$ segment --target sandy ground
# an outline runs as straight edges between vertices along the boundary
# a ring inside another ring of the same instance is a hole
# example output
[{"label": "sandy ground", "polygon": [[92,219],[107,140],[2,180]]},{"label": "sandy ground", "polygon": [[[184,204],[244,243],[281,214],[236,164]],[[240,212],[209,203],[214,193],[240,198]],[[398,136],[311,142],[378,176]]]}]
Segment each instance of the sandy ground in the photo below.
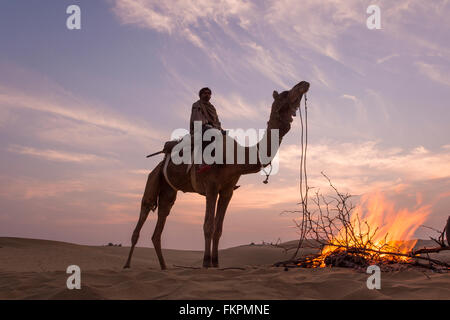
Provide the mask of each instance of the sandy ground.
[{"label": "sandy ground", "polygon": [[[174,267],[178,265],[200,267],[203,253],[198,251],[163,250],[169,270],[160,271],[154,250],[149,248],[137,248],[132,262],[132,269],[121,269],[127,257],[129,247],[86,246],[54,241],[16,238],[0,238],[0,299],[450,299],[450,273],[441,274],[428,271],[411,270],[382,273],[380,290],[369,290],[365,284],[369,275],[341,268],[305,269],[292,269],[285,271],[281,268],[270,267],[275,262],[289,258],[282,249],[269,246],[249,245],[220,250],[221,268],[234,267],[244,268],[246,270],[234,269],[221,270],[215,269],[194,269]],[[81,268],[81,290],[67,290],[66,285],[67,276],[66,268],[74,264]],[[450,252],[438,254],[439,259],[450,262]],[[423,241],[417,245],[425,245]]]}]

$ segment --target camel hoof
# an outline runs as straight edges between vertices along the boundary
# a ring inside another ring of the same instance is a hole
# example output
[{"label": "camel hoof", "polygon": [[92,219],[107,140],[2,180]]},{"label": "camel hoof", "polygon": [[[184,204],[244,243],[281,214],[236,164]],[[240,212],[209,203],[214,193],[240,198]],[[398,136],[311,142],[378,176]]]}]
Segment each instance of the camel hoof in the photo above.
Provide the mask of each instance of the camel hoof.
[{"label": "camel hoof", "polygon": [[212,261],[211,256],[205,256],[203,260],[203,266],[204,268],[208,268],[211,267],[212,263]]}]

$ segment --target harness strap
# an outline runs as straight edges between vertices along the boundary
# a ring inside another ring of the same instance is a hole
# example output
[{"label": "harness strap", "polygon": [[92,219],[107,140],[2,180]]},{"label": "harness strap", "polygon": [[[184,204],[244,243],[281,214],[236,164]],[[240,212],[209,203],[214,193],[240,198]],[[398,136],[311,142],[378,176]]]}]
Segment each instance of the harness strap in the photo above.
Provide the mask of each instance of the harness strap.
[{"label": "harness strap", "polygon": [[173,185],[168,178],[167,171],[168,164],[170,159],[170,154],[167,154],[166,157],[163,170],[163,174],[167,183],[176,191],[180,190],[175,187]]}]

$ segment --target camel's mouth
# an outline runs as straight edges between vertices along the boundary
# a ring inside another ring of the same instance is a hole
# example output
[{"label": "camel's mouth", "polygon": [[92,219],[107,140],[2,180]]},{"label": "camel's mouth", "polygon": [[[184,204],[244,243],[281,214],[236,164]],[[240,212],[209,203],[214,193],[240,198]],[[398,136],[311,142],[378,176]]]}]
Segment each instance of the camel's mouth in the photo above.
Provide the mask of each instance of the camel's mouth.
[{"label": "camel's mouth", "polygon": [[296,113],[296,111],[300,106],[300,102],[303,95],[304,94],[309,90],[310,85],[307,81],[302,81],[296,85],[290,90],[288,94],[291,112],[292,112],[292,116],[295,117]]},{"label": "camel's mouth", "polygon": [[296,104],[300,102],[302,95],[309,91],[310,84],[304,80],[293,87],[289,92],[289,99],[291,103]]},{"label": "camel's mouth", "polygon": [[277,106],[275,109],[271,109],[278,113],[278,118],[285,123],[291,123],[296,115],[296,111],[300,108],[300,102],[303,95],[308,91],[310,87],[309,83],[305,81],[302,81],[289,90],[290,91],[285,91],[280,94],[276,91],[273,92],[274,104],[273,106]]},{"label": "camel's mouth", "polygon": [[306,93],[309,89],[310,85],[308,82],[304,81],[300,82],[299,85],[300,89],[304,92],[302,93]]}]

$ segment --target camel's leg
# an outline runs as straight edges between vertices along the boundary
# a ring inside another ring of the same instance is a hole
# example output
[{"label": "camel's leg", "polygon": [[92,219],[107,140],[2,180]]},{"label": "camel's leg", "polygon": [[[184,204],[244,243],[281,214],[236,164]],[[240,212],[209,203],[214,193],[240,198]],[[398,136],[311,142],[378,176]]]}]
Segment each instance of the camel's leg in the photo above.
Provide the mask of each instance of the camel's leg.
[{"label": "camel's leg", "polygon": [[147,204],[143,201],[142,200],[140,216],[136,226],[132,235],[132,244],[126,264],[125,264],[124,268],[130,268],[130,265],[133,252],[139,238],[140,231],[146,220],[148,216],[150,210],[150,206],[146,205]]},{"label": "camel's leg", "polygon": [[219,267],[218,254],[218,248],[219,242],[222,232],[222,228],[225,215],[228,205],[231,199],[233,194],[233,189],[220,193],[220,194],[217,206],[217,210],[215,218],[215,226],[213,236],[212,259],[212,267]]},{"label": "camel's leg", "polygon": [[159,179],[157,175],[159,175],[159,171],[162,164],[160,163],[148,176],[148,177],[141,203],[141,210],[140,214],[139,219],[132,235],[132,239],[131,240],[132,244],[127,261],[124,268],[129,268],[130,266],[131,260],[135,246],[139,238],[140,231],[146,220],[148,216],[149,212],[154,204],[153,201],[154,193],[156,192],[154,188],[155,179]]},{"label": "camel's leg", "polygon": [[159,260],[160,266],[162,270],[167,269],[162,253],[161,246],[161,237],[164,227],[166,220],[175,201],[177,192],[171,188],[168,184],[165,183],[164,186],[162,186],[159,198],[158,217],[152,238],[153,245]]},{"label": "camel's leg", "polygon": [[203,267],[207,268],[211,266],[211,243],[214,226],[214,218],[217,199],[218,195],[218,191],[210,191],[206,193],[206,208],[204,224],[205,249],[203,263]]}]

